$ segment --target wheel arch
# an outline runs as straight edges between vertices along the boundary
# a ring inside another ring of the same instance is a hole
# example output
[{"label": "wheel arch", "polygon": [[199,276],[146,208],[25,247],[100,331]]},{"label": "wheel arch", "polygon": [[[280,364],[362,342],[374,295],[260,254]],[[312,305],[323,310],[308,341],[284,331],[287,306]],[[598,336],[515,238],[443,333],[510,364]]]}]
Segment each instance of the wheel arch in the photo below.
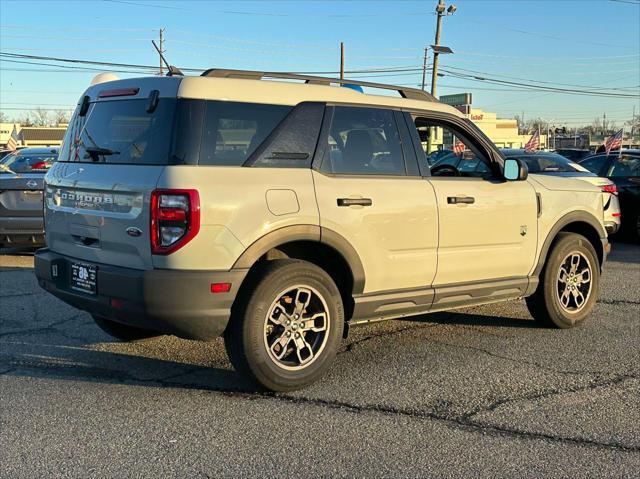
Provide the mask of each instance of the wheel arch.
[{"label": "wheel arch", "polygon": [[605,259],[605,245],[607,236],[606,232],[600,222],[592,215],[583,211],[576,211],[568,214],[560,218],[551,229],[544,242],[533,274],[535,277],[539,277],[545,264],[552,245],[560,233],[567,232],[577,233],[585,237],[593,246],[597,254],[600,266],[601,268]]},{"label": "wheel arch", "polygon": [[350,320],[354,308],[353,295],[363,293],[365,281],[364,270],[359,256],[355,250],[344,237],[332,230],[315,225],[297,225],[280,228],[268,233],[257,240],[246,249],[233,265],[233,269],[253,269],[259,264],[265,261],[282,258],[291,258],[305,260],[317,265],[328,273],[337,285],[342,297],[345,311],[345,318]]}]

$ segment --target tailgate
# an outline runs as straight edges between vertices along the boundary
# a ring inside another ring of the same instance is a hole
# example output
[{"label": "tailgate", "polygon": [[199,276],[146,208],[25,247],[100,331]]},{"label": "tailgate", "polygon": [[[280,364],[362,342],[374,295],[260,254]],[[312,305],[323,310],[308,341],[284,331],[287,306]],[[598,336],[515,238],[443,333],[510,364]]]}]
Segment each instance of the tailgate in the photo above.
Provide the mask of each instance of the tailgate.
[{"label": "tailgate", "polygon": [[101,263],[137,269],[152,269],[152,258],[150,244],[150,197],[164,168],[160,165],[144,165],[73,163],[57,163],[49,172],[46,179],[46,193],[45,228],[47,245],[52,251],[90,262]]}]

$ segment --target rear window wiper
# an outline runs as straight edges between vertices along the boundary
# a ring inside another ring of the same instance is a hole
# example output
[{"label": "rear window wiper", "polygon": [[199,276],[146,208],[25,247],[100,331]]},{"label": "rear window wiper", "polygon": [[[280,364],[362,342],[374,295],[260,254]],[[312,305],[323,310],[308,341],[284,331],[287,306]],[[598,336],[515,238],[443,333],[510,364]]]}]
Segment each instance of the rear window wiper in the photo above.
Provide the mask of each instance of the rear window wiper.
[{"label": "rear window wiper", "polygon": [[96,162],[100,156],[107,156],[119,154],[120,152],[106,148],[98,147],[88,147],[84,149],[91,157]]}]

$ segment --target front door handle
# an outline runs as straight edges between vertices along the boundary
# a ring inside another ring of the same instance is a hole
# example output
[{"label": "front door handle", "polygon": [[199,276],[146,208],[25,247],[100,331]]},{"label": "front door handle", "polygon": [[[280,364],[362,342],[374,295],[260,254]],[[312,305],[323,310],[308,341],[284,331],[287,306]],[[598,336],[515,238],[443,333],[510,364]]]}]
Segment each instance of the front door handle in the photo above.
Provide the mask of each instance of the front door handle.
[{"label": "front door handle", "polygon": [[339,207],[360,206],[371,206],[373,201],[369,198],[337,198],[337,204]]},{"label": "front door handle", "polygon": [[450,204],[471,204],[475,203],[475,198],[471,197],[455,196],[457,197],[447,197],[447,203]]}]

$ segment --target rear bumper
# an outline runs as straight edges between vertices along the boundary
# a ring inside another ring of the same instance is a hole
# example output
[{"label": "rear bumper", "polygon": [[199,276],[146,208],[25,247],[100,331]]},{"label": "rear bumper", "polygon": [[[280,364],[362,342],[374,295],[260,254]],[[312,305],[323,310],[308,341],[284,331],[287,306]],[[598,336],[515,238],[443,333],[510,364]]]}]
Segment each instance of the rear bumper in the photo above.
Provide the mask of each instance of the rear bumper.
[{"label": "rear bumper", "polygon": [[34,217],[0,217],[0,244],[13,245],[45,245],[43,219],[41,215]]},{"label": "rear bumper", "polygon": [[605,221],[605,228],[608,234],[610,235],[614,234],[618,231],[620,227],[620,223],[618,222],[611,222]]},{"label": "rear bumper", "polygon": [[[41,287],[62,300],[82,310],[125,324],[190,339],[206,340],[222,335],[228,323],[232,306],[240,286],[249,270],[213,271],[162,270],[138,270],[101,264],[97,264],[97,295],[77,292],[69,288],[70,262],[75,259],[51,251],[45,248],[37,251],[35,257],[35,272]],[[211,283],[228,282],[233,285],[228,293],[210,293]]]}]

